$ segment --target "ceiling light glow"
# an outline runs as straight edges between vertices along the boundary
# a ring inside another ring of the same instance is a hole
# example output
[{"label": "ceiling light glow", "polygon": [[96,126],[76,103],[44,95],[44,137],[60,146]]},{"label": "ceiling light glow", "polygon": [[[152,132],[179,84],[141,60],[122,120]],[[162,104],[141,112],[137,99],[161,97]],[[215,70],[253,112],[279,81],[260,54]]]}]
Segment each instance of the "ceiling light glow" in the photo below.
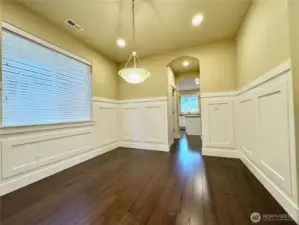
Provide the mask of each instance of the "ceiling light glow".
[{"label": "ceiling light glow", "polygon": [[116,43],[117,43],[118,46],[122,48],[125,47],[126,43],[125,43],[124,39],[118,39]]},{"label": "ceiling light glow", "polygon": [[203,20],[203,16],[201,15],[195,15],[192,19],[192,23],[195,27],[196,26],[200,25]]},{"label": "ceiling light glow", "polygon": [[184,67],[188,67],[190,63],[188,62],[190,61],[184,61],[183,64]]}]

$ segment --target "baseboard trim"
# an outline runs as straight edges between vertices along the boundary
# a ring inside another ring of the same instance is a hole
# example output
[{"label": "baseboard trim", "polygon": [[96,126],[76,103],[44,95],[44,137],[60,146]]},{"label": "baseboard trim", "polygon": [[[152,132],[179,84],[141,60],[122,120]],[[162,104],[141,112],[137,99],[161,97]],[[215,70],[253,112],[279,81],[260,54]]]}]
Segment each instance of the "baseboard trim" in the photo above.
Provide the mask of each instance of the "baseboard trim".
[{"label": "baseboard trim", "polygon": [[284,193],[284,192],[280,190],[280,188],[276,185],[250,160],[242,153],[240,155],[241,160],[246,166],[253,174],[263,185],[278,202],[286,211],[298,225],[299,223],[299,216],[298,218],[299,213],[299,209],[289,196]]},{"label": "baseboard trim", "polygon": [[55,174],[79,164],[96,157],[120,147],[134,148],[148,150],[160,151],[165,152],[169,152],[170,148],[171,147],[166,144],[139,143],[125,142],[117,142],[108,144],[104,146],[98,147],[88,152],[83,153],[66,159],[58,161],[52,164],[37,168],[37,169],[29,171],[29,172],[14,176],[7,179],[4,179],[0,185],[0,196],[1,196],[19,189],[33,183]]},{"label": "baseboard trim", "polygon": [[290,197],[286,194],[265,175],[260,169],[243,154],[237,151],[218,149],[203,148],[202,150],[202,154],[206,156],[220,157],[229,158],[240,158],[241,160],[244,164],[251,172],[262,184],[277,201],[286,211],[298,225],[299,223],[299,209]]},{"label": "baseboard trim", "polygon": [[28,185],[45,178],[55,174],[69,168],[86,161],[113,150],[119,147],[119,143],[117,142],[98,148],[96,148],[91,151],[63,160],[57,162],[28,172],[28,173],[19,175],[2,181],[3,183],[0,184],[0,197],[6,194],[21,188]]},{"label": "baseboard trim", "polygon": [[120,147],[131,148],[141,149],[146,150],[151,150],[158,151],[169,152],[170,150],[170,146],[169,148],[168,144],[156,144],[140,142],[120,142],[119,145]]},{"label": "baseboard trim", "polygon": [[206,156],[220,157],[227,158],[239,158],[239,152],[235,150],[231,150],[218,148],[202,148],[202,154]]}]

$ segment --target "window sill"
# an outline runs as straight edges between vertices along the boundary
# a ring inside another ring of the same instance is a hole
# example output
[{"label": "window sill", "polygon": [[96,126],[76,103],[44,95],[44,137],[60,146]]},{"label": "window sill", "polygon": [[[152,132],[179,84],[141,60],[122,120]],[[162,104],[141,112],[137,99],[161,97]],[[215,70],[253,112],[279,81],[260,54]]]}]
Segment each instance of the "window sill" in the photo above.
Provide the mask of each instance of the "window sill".
[{"label": "window sill", "polygon": [[200,116],[200,113],[196,112],[197,113],[181,113],[180,116]]},{"label": "window sill", "polygon": [[35,132],[53,130],[70,128],[85,127],[89,127],[94,125],[96,123],[95,122],[91,120],[89,121],[78,122],[64,123],[50,124],[38,125],[11,127],[1,127],[0,130],[0,135],[17,134],[31,132]]},{"label": "window sill", "polygon": [[188,117],[201,117],[201,115],[199,114],[186,114],[183,116]]}]

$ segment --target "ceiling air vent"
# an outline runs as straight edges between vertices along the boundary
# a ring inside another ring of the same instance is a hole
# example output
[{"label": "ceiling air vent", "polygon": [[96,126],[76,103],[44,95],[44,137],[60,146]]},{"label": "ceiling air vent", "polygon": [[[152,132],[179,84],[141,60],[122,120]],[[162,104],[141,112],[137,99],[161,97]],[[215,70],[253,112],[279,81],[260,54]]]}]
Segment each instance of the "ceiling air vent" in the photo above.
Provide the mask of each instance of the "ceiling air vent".
[{"label": "ceiling air vent", "polygon": [[74,20],[68,19],[70,20],[66,20],[66,23],[70,26],[79,31],[82,31],[84,29],[73,21]]}]

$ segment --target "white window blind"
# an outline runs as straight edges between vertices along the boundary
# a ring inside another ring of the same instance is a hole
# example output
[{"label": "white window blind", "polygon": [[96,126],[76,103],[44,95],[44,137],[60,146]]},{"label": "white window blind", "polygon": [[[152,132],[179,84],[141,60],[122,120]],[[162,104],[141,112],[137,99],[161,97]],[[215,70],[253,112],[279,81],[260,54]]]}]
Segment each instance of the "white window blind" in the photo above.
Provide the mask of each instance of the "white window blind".
[{"label": "white window blind", "polygon": [[2,86],[3,90],[2,95],[2,127],[19,126],[74,122],[78,122],[91,120],[91,107],[92,103],[91,82],[91,66],[73,58],[35,42],[17,34],[4,29],[2,32]]}]

